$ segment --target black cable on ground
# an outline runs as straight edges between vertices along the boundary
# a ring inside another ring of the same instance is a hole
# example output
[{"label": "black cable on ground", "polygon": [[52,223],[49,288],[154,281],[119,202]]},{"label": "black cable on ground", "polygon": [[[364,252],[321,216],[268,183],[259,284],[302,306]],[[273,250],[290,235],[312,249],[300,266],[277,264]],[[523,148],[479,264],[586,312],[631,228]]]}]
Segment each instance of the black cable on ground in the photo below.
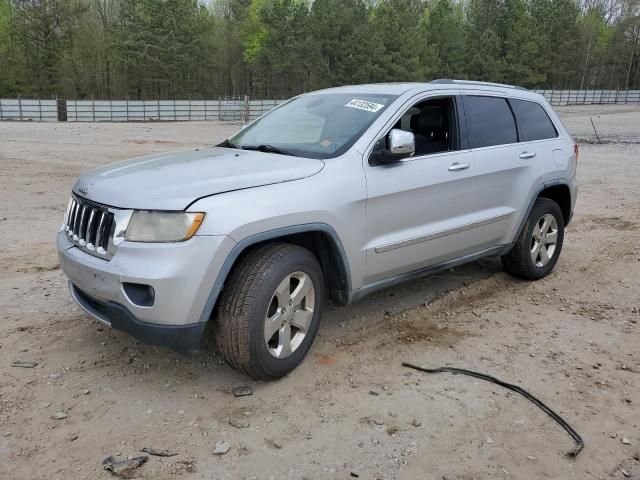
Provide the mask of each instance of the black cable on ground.
[{"label": "black cable on ground", "polygon": [[561,417],[549,407],[541,401],[522,388],[516,385],[510,384],[492,376],[469,370],[451,367],[427,368],[417,366],[403,361],[402,366],[410,368],[427,373],[444,373],[461,374],[485,380],[491,382],[518,393],[529,400],[536,405],[554,420],[571,436],[576,445],[566,455],[570,457],[576,457],[584,447],[584,442],[580,435]]}]

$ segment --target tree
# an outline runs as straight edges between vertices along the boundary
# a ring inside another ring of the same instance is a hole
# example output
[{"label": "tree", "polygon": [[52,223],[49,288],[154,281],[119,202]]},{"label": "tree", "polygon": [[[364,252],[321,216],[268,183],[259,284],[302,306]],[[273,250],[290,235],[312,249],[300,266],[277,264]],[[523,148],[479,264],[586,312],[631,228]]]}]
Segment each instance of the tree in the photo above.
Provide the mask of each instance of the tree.
[{"label": "tree", "polygon": [[423,25],[427,42],[434,49],[434,63],[433,68],[435,76],[445,78],[465,78],[467,74],[466,69],[466,49],[465,40],[466,34],[464,13],[461,3],[453,3],[449,0],[438,0],[435,5],[429,8],[425,13]]},{"label": "tree", "polygon": [[380,55],[376,57],[380,72],[380,76],[374,80],[383,81],[421,81],[430,78],[432,74],[435,55],[427,40],[422,24],[425,6],[420,0],[379,0],[373,9],[371,19],[373,34],[382,46]]}]

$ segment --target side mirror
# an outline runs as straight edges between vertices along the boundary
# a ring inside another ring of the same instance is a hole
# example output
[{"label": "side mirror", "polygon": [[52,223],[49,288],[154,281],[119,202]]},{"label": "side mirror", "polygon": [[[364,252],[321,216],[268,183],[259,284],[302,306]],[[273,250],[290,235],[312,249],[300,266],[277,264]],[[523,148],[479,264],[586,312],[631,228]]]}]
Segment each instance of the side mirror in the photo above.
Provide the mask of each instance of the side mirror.
[{"label": "side mirror", "polygon": [[415,152],[415,137],[413,133],[398,129],[392,129],[388,136],[388,148],[391,155],[401,158],[412,156]]},{"label": "side mirror", "polygon": [[415,153],[415,138],[413,133],[398,129],[392,129],[389,133],[386,138],[380,139],[372,154],[372,163],[379,164],[389,164],[394,163],[411,156]]}]

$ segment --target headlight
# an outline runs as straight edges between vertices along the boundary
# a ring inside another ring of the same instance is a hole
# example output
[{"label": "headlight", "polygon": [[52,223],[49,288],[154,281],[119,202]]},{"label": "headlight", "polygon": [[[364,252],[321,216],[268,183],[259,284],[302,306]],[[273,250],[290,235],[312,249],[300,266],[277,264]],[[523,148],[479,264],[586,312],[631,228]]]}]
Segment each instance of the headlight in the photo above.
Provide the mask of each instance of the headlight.
[{"label": "headlight", "polygon": [[135,242],[176,242],[188,240],[196,233],[204,218],[205,213],[173,212],[135,211],[132,216],[126,231],[125,240]]}]

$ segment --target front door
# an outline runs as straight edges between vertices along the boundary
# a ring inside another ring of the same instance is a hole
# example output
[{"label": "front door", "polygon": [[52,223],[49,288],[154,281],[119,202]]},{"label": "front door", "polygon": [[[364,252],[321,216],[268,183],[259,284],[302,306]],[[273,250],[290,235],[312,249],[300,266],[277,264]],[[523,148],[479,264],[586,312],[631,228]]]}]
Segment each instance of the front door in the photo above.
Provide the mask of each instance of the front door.
[{"label": "front door", "polygon": [[481,227],[494,213],[478,211],[475,207],[477,199],[474,158],[466,143],[466,135],[461,135],[459,113],[460,104],[455,95],[439,95],[420,98],[408,109],[399,113],[379,138],[384,138],[393,127],[413,132],[416,139],[416,151],[414,156],[393,164],[383,165],[370,165],[367,157],[364,165],[367,182],[366,229],[366,251],[367,271],[365,283],[371,283],[477,251],[478,245],[490,243],[493,234],[485,234],[482,227],[478,235],[470,235],[470,229]]}]

